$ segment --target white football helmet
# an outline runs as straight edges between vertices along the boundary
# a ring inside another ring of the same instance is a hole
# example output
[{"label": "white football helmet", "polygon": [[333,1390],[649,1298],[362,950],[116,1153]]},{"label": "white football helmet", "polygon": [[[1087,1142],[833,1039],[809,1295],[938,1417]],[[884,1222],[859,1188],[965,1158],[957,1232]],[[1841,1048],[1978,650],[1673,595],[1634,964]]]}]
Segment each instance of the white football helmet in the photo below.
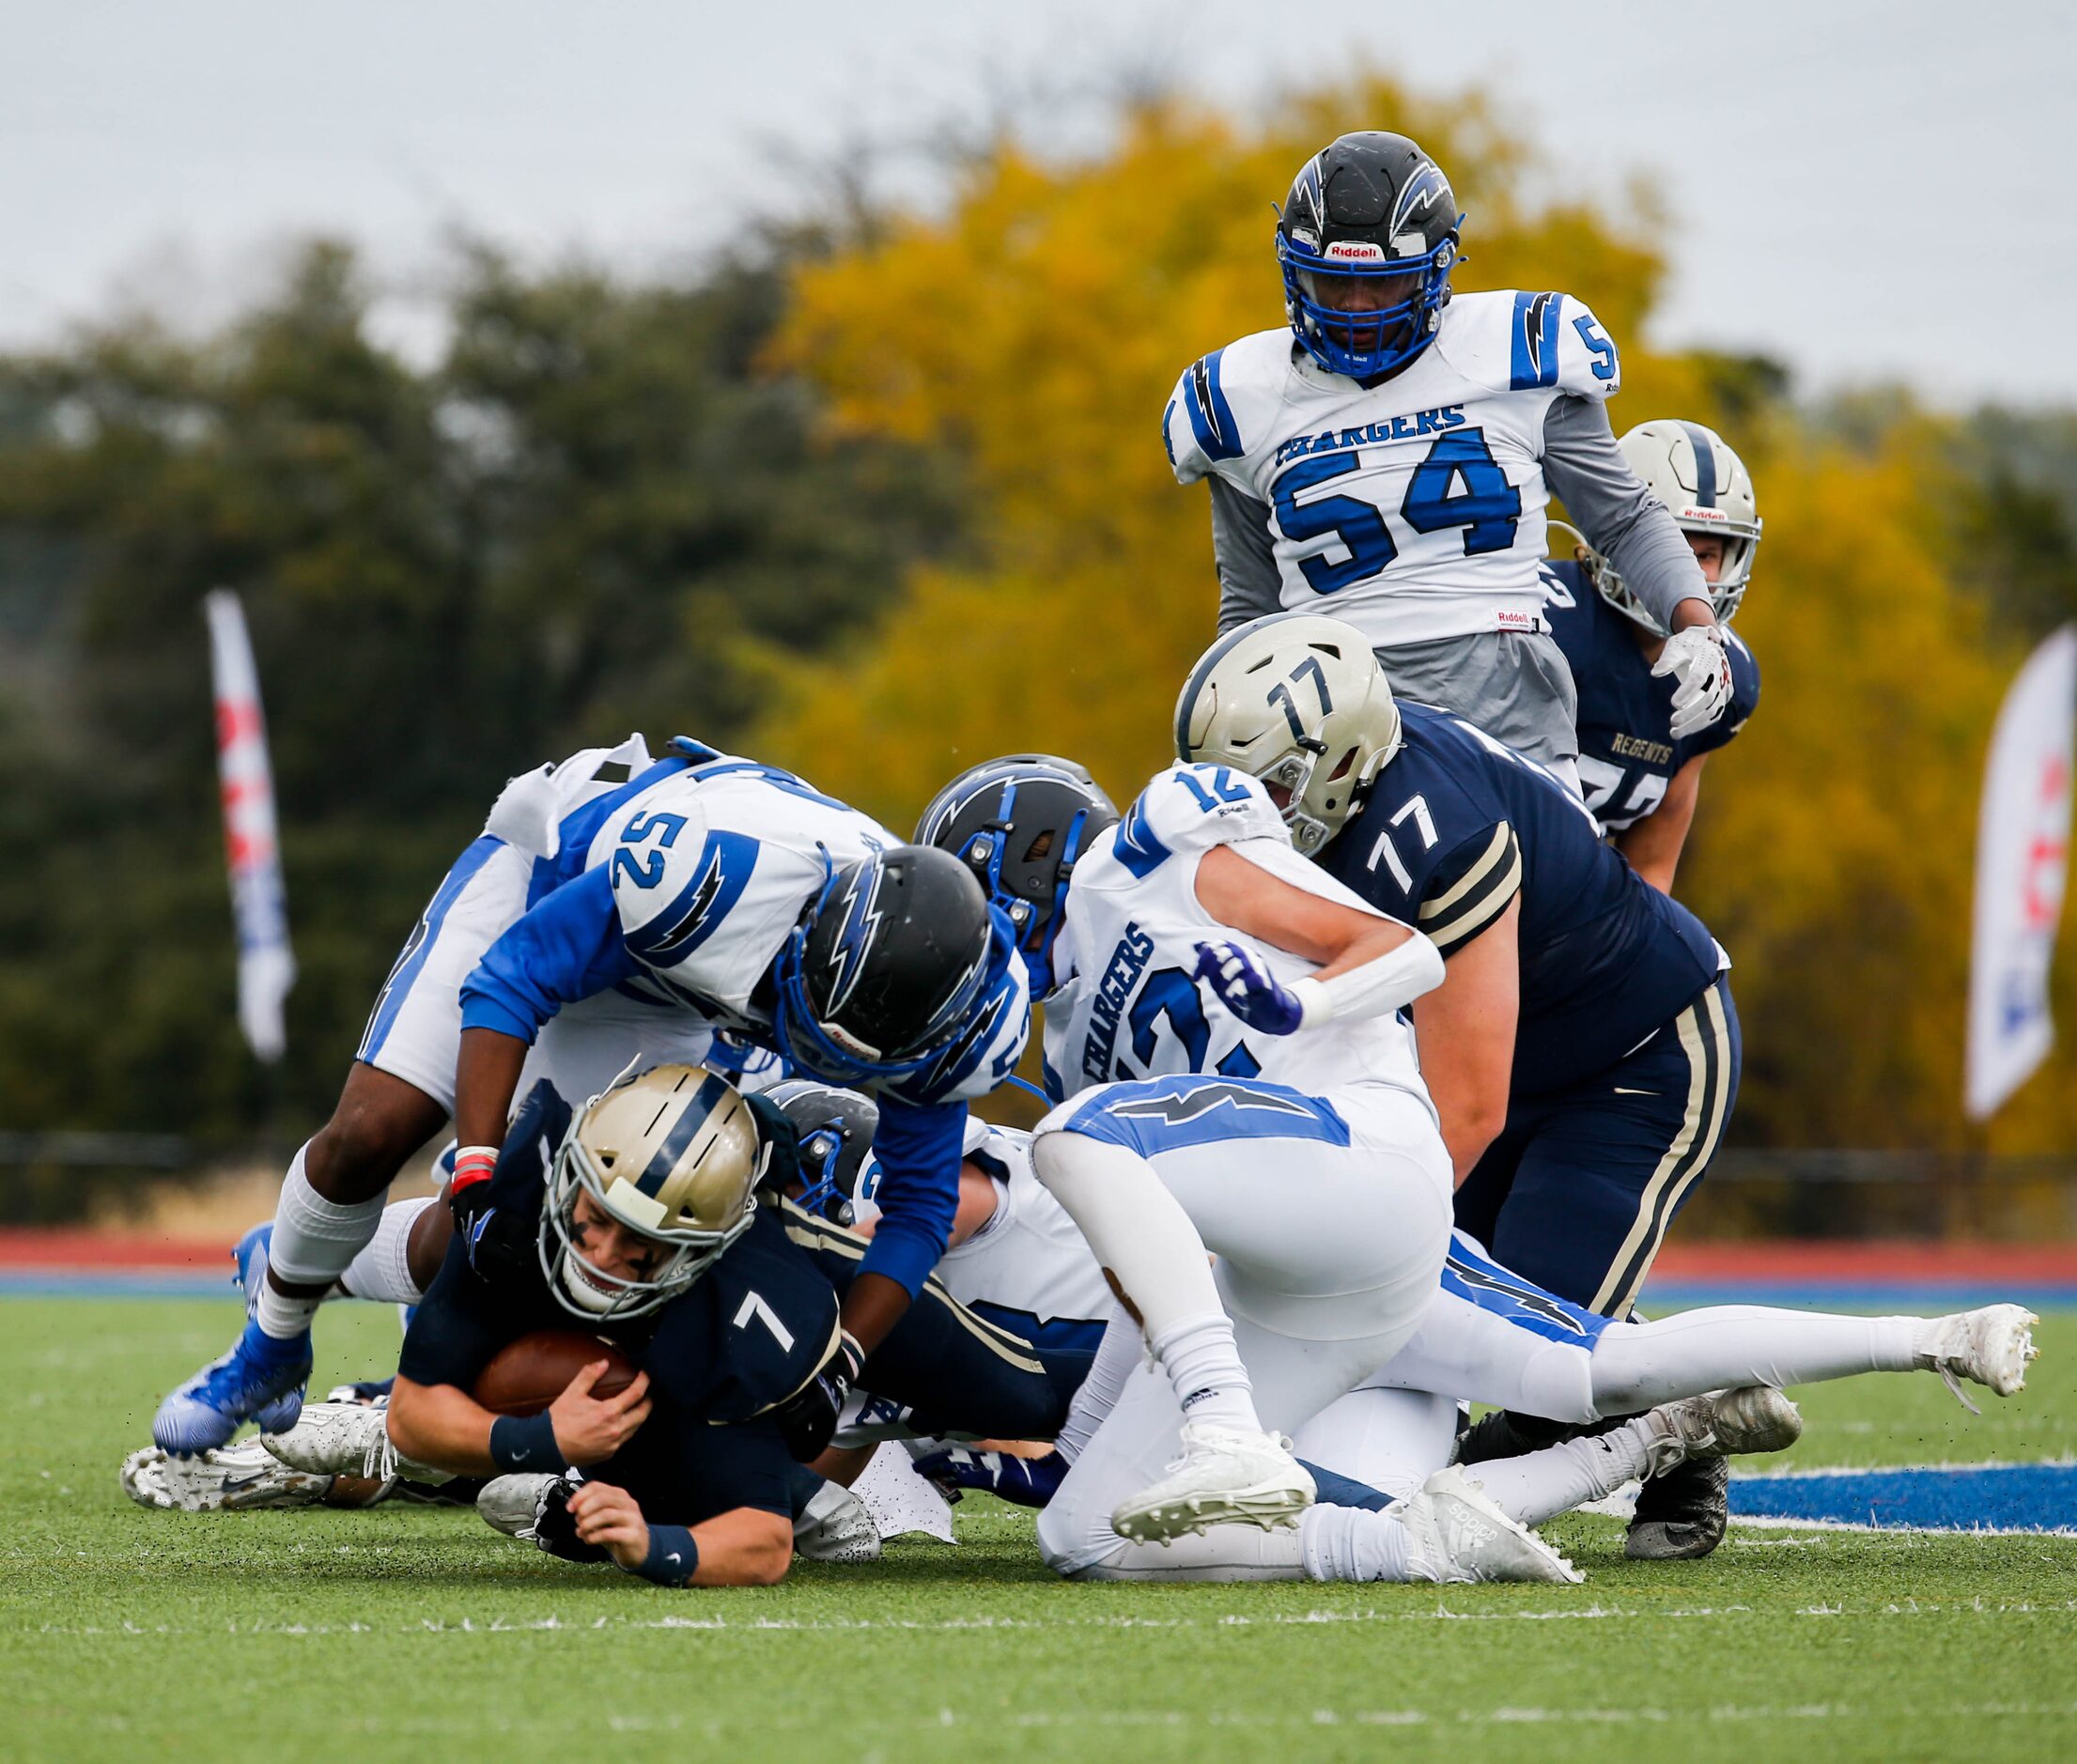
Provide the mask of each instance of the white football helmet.
[{"label": "white football helmet", "polygon": [[[1729,624],[1744,596],[1762,527],[1751,477],[1742,460],[1714,431],[1695,423],[1657,418],[1635,426],[1621,437],[1618,445],[1638,478],[1666,505],[1682,533],[1718,537],[1725,542],[1725,561],[1718,580],[1710,589],[1718,622]],[[1587,565],[1600,593],[1610,604],[1658,636],[1667,635],[1658,621],[1645,610],[1607,559],[1590,552]]]},{"label": "white football helmet", "polygon": [[[698,1067],[665,1065],[624,1074],[579,1112],[558,1152],[546,1191],[538,1237],[540,1261],[556,1301],[581,1317],[615,1319],[647,1313],[688,1289],[754,1221],[756,1186],[771,1153],[749,1106],[726,1078]],[[574,1216],[580,1191],[606,1216],[669,1251],[654,1274],[637,1280],[609,1275],[585,1258]]]},{"label": "white football helmet", "polygon": [[1403,744],[1402,720],[1382,669],[1364,636],[1348,623],[1310,613],[1285,612],[1264,616],[1226,633],[1199,659],[1181,691],[1175,716],[1175,746],[1182,760],[1229,766],[1261,780],[1281,811],[1297,851],[1310,856],[1319,851],[1364,802],[1380,770]]}]

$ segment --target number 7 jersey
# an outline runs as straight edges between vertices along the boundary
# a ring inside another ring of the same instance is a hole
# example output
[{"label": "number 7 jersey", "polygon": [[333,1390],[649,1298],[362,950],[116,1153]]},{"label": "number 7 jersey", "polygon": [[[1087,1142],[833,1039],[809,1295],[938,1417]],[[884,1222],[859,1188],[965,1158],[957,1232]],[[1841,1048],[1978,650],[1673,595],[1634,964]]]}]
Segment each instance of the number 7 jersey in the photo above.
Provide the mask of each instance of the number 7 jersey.
[{"label": "number 7 jersey", "polygon": [[1288,328],[1256,333],[1201,359],[1183,374],[1164,414],[1163,438],[1179,481],[1217,475],[1254,503],[1265,505],[1283,608],[1327,613],[1356,625],[1376,648],[1423,642],[1485,631],[1542,629],[1540,565],[1545,555],[1545,422],[1560,398],[1604,400],[1620,388],[1618,351],[1587,307],[1564,293],[1502,291],[1455,295],[1444,308],[1436,341],[1402,372],[1372,387],[1323,369],[1294,347]]},{"label": "number 7 jersey", "polygon": [[[1076,865],[1054,957],[1062,986],[1045,1001],[1045,1081],[1055,1103],[1100,1083],[1168,1075],[1258,1075],[1315,1095],[1377,1082],[1408,1091],[1428,1104],[1408,1025],[1394,1016],[1329,1024],[1280,1038],[1247,1028],[1193,979],[1199,941],[1237,935],[1213,919],[1196,895],[1197,872],[1207,851],[1223,844],[1293,886],[1377,918],[1387,916],[1294,851],[1284,823],[1256,779],[1212,765],[1179,765],[1158,775]],[[1286,983],[1318,971],[1315,963],[1251,938],[1276,978]]]}]

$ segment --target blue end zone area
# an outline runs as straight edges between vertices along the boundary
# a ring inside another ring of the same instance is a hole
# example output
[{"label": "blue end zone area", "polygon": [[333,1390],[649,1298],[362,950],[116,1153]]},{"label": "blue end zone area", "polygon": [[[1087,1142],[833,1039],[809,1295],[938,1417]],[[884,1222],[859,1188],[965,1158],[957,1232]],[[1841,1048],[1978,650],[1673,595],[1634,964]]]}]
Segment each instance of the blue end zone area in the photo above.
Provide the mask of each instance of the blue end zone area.
[{"label": "blue end zone area", "polygon": [[2022,1304],[2036,1311],[2077,1309],[2077,1284],[1997,1281],[1992,1278],[1967,1277],[1949,1280],[1842,1281],[1722,1281],[1650,1278],[1638,1303],[1645,1314],[1718,1305],[1752,1305],[1821,1310],[1860,1311],[1885,1314],[1935,1314],[2005,1302]]},{"label": "blue end zone area", "polygon": [[1881,1529],[1981,1530],[2068,1533],[2077,1529],[2077,1463],[2044,1463],[1903,1469],[1849,1470],[1733,1478],[1728,1491],[1733,1520]]}]

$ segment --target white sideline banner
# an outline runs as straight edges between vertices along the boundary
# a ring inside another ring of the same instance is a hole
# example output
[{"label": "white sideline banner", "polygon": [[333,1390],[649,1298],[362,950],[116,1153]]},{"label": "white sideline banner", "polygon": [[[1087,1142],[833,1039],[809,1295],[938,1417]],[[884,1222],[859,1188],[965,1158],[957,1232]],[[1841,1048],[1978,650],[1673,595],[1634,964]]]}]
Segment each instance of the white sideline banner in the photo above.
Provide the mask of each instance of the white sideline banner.
[{"label": "white sideline banner", "polygon": [[2043,642],[2019,673],[1999,711],[1990,746],[1979,816],[1966,1059],[1965,1101],[1969,1117],[1989,1118],[2043,1060],[2054,1043],[2048,983],[2064,892],[2071,808],[2073,724],[2077,724],[2077,626],[2066,626]]},{"label": "white sideline banner", "polygon": [[239,1016],[245,1036],[258,1059],[271,1063],[286,1051],[283,1002],[295,978],[277,842],[275,806],[256,671],[239,596],[220,588],[204,599],[211,647],[219,773],[227,859],[239,952]]}]

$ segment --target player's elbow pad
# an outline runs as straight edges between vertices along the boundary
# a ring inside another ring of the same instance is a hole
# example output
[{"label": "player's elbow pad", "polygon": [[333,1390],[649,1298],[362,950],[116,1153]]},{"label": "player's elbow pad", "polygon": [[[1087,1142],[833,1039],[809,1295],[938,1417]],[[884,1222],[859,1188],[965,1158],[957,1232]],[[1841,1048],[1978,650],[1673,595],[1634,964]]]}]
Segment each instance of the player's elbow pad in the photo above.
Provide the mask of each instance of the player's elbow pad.
[{"label": "player's elbow pad", "polygon": [[1405,941],[1381,956],[1325,981],[1313,976],[1295,982],[1290,989],[1301,1000],[1303,1028],[1337,1020],[1357,1020],[1389,1014],[1439,985],[1445,977],[1444,958],[1433,940],[1416,929]]}]

